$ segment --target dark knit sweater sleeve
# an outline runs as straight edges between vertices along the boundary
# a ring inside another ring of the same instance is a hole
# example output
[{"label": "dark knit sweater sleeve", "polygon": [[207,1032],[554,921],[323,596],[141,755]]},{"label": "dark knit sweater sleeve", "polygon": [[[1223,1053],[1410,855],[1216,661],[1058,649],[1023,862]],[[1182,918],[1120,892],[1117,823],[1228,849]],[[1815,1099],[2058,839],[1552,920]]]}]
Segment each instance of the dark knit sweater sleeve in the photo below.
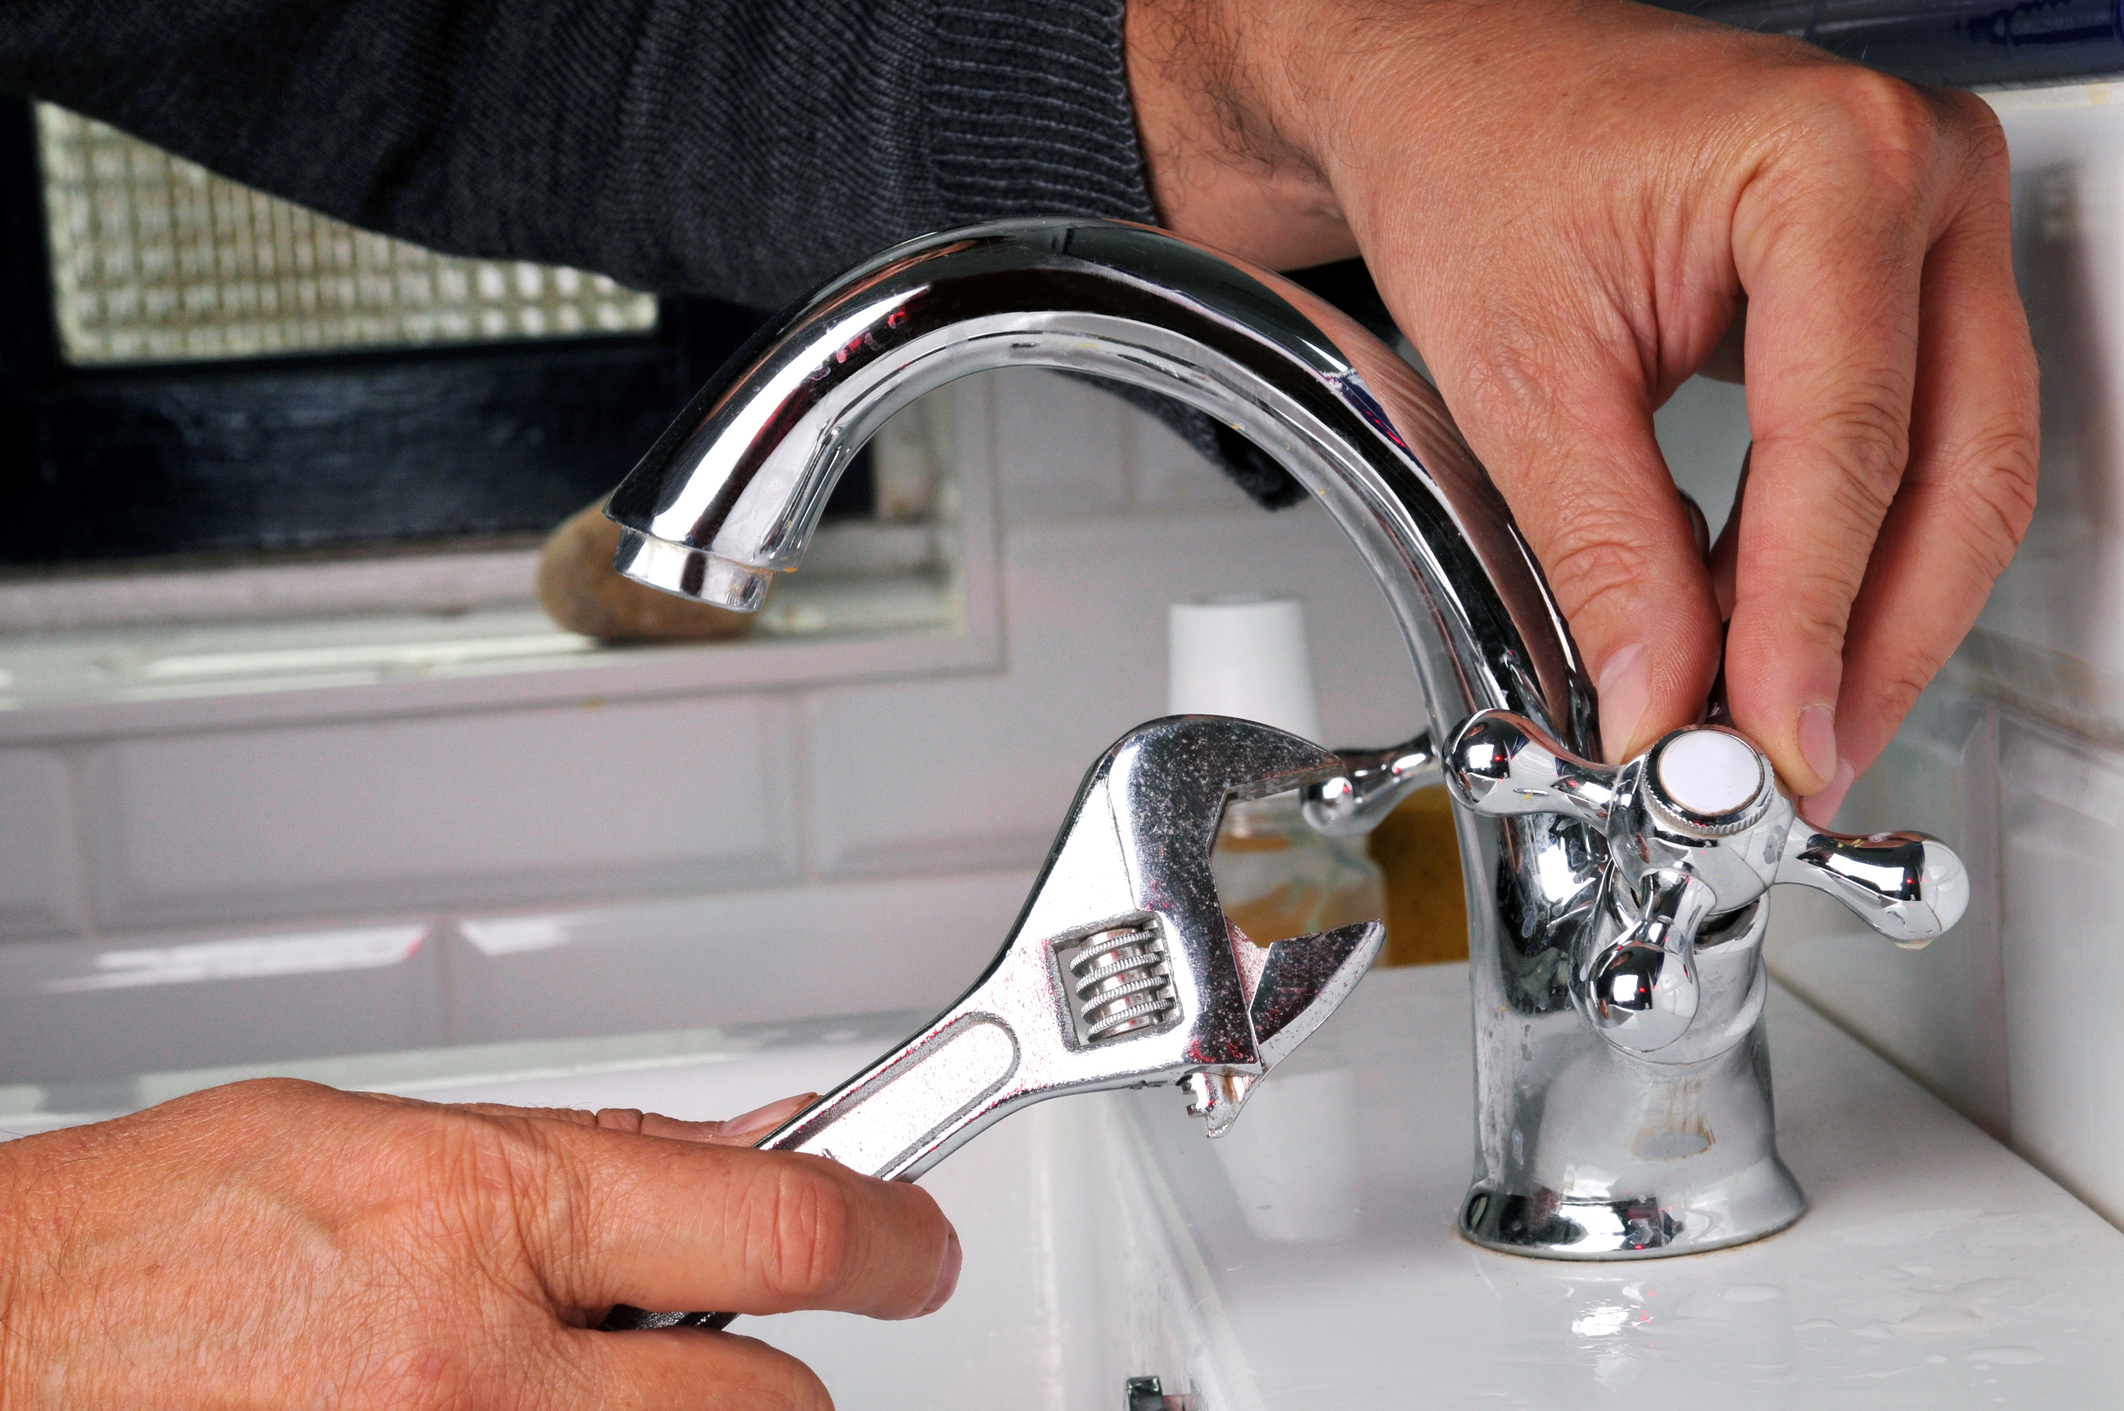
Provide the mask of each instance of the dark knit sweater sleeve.
[{"label": "dark knit sweater sleeve", "polygon": [[[1154,220],[1133,122],[1121,49],[1123,0],[173,0],[0,0],[0,86],[98,118],[237,180],[355,224],[450,253],[576,265],[650,291],[703,293],[772,308],[898,239],[1009,215],[1080,214]],[[1289,498],[1290,481],[1250,452],[1227,448],[1223,458],[1265,500]],[[1220,450],[1210,423],[1190,415],[1174,422],[1206,452]]]},{"label": "dark knit sweater sleeve", "polygon": [[348,221],[453,253],[575,264],[657,292],[703,292],[772,307],[898,238],[1010,214],[1069,213],[1152,220],[1120,57],[1121,0],[276,0],[0,0],[0,85],[109,122],[238,180]]}]

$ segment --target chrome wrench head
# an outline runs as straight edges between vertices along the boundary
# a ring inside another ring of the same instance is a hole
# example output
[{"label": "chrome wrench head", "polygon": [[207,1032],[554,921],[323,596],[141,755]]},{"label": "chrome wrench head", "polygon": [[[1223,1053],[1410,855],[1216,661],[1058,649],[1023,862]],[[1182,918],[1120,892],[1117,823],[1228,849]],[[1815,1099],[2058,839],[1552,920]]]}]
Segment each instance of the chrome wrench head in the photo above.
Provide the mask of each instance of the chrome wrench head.
[{"label": "chrome wrench head", "polygon": [[1021,1105],[1070,1092],[1186,1082],[1213,1135],[1227,1128],[1250,1086],[1318,1026],[1369,968],[1384,936],[1378,921],[1258,947],[1230,925],[1217,895],[1209,860],[1227,802],[1289,791],[1343,772],[1339,758],[1295,736],[1250,721],[1178,715],[1130,730],[1094,763],[1008,941],[970,992],[906,1044],[768,1137],[761,1146],[820,1152],[877,1175],[912,1179],[993,1120]]}]

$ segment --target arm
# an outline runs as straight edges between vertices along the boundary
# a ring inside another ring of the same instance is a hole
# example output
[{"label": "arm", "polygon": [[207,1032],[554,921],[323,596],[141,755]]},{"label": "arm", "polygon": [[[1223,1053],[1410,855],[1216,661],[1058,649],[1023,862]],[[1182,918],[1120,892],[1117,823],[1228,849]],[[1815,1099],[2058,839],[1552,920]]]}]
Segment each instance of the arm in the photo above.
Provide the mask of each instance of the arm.
[{"label": "arm", "polygon": [[[105,117],[270,190],[444,249],[581,263],[639,284],[772,303],[900,235],[984,217],[1067,210],[1145,217],[1274,267],[1362,255],[1541,557],[1600,690],[1606,752],[1619,759],[1696,714],[1723,660],[1732,713],[1824,820],[1970,626],[2032,514],[2036,459],[2036,366],[2011,276],[2004,144],[1989,109],[1968,94],[1912,88],[1781,38],[1744,33],[1618,0],[1130,0],[1125,29],[1107,0],[1024,7],[908,0],[825,12],[740,0],[692,8],[526,0],[499,14],[437,0],[233,0],[175,9],[124,0],[15,0],[0,31],[0,81]],[[1652,435],[1652,411],[1725,345],[1744,352],[1756,449],[1739,510],[1706,564]]]}]

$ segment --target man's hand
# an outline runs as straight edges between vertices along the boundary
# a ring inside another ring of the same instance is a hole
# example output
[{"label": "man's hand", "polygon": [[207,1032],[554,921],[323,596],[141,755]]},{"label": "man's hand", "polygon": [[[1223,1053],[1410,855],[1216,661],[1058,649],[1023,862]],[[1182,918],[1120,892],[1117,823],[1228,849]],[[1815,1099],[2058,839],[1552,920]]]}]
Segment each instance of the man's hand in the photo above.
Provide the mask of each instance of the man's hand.
[{"label": "man's hand", "polygon": [[[1171,229],[1284,269],[1360,254],[1541,559],[1599,690],[1604,748],[1617,761],[1699,714],[1722,658],[1733,720],[1769,753],[1813,820],[1825,821],[1971,625],[2032,515],[2037,456],[2036,367],[2010,265],[2006,149],[1994,116],[1975,96],[1902,84],[1800,45],[1610,0],[1128,0],[1128,69],[1155,200]],[[1753,460],[1738,509],[1707,564],[1654,439],[1652,412],[1732,336],[1744,349]]]},{"label": "man's hand", "polygon": [[594,1332],[610,1304],[765,1313],[820,1307],[901,1319],[934,1310],[949,1297],[959,1272],[958,1239],[930,1197],[916,1185],[878,1181],[818,1157],[740,1150],[795,1111],[799,1099],[726,1123],[687,1123],[631,1112],[578,1113],[447,1107],[270,1080],[210,1090],[123,1119],[0,1145],[0,1406],[65,1408],[231,1406],[360,1408],[829,1407],[827,1394],[803,1364],[748,1337],[694,1330]]}]

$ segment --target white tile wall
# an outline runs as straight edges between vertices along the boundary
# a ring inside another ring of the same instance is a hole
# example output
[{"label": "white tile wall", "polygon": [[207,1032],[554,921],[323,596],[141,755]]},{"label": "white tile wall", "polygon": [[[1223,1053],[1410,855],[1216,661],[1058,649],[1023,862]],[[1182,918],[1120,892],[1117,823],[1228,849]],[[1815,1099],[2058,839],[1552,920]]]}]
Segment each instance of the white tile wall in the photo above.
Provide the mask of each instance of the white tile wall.
[{"label": "white tile wall", "polygon": [[[0,1084],[94,1084],[141,1071],[440,1045],[445,1039],[443,958],[430,921],[399,918],[362,924],[235,930],[229,928],[0,945]],[[77,1111],[110,1110],[112,1104],[85,1093],[46,1098],[46,1108]]]},{"label": "white tile wall", "polygon": [[[409,1048],[752,1024],[807,1017],[942,1007],[964,990],[992,956],[1024,903],[1034,869],[719,893],[446,918],[386,918],[261,929],[217,928],[0,945],[0,1084],[92,1085],[146,1070],[186,1069]],[[100,1110],[95,1092],[56,1099],[70,1110]]]},{"label": "white tile wall", "polygon": [[493,915],[460,919],[449,944],[448,1030],[453,1044],[742,1024],[907,1008],[940,1010],[966,989],[996,951],[1024,902],[1034,870],[1025,869],[664,899],[575,911]]},{"label": "white tile wall", "polygon": [[799,867],[787,707],[775,697],[738,697],[125,740],[101,750],[91,767],[97,916],[105,926],[138,927],[444,904],[769,884],[796,876]]},{"label": "white tile wall", "polygon": [[1326,728],[1333,740],[1388,744],[1421,728],[1413,671],[1382,597],[1337,528],[1317,509],[1298,508],[1273,514],[1084,518],[1018,526],[1007,535],[1003,588],[1011,627],[1008,668],[999,678],[856,687],[814,694],[806,711],[818,866],[825,875],[848,876],[1031,863],[1042,857],[1085,769],[1102,749],[1135,723],[1164,713],[1166,693],[1165,606],[1204,594],[1249,589],[1291,591],[1306,598]]},{"label": "white tile wall", "polygon": [[2124,672],[2124,432],[2117,415],[2124,384],[2124,162],[2124,112],[2116,107],[2124,86],[2078,86],[2046,92],[1995,95],[2013,154],[2016,272],[2037,345],[2043,383],[2043,461],[2038,513],[2012,571],[2002,581],[1983,615],[1984,627],[2113,673]]},{"label": "white tile wall", "polygon": [[1998,768],[1999,719],[1996,710],[1944,683],[1928,692],[1879,765],[1856,786],[1840,812],[1836,826],[1855,833],[1914,827],[1941,837],[1956,848],[1971,872],[1972,896],[1968,912],[1956,928],[1921,951],[1904,950],[1883,939],[1829,897],[1793,886],[1777,889],[1767,955],[1779,978],[2003,1141],[2015,1130],[2008,1056],[2006,969],[2002,958]]},{"label": "white tile wall", "polygon": [[2116,1222],[2124,1222],[2124,985],[2124,939],[2108,889],[2124,867],[2124,754],[2027,723],[2015,722],[2002,731],[2002,809],[2005,885],[2004,959],[2008,976],[2007,1059],[2013,1089],[2012,1140],[2021,1153]]},{"label": "white tile wall", "polygon": [[77,930],[85,924],[87,911],[82,841],[67,760],[57,753],[23,749],[0,751],[0,940]]}]

